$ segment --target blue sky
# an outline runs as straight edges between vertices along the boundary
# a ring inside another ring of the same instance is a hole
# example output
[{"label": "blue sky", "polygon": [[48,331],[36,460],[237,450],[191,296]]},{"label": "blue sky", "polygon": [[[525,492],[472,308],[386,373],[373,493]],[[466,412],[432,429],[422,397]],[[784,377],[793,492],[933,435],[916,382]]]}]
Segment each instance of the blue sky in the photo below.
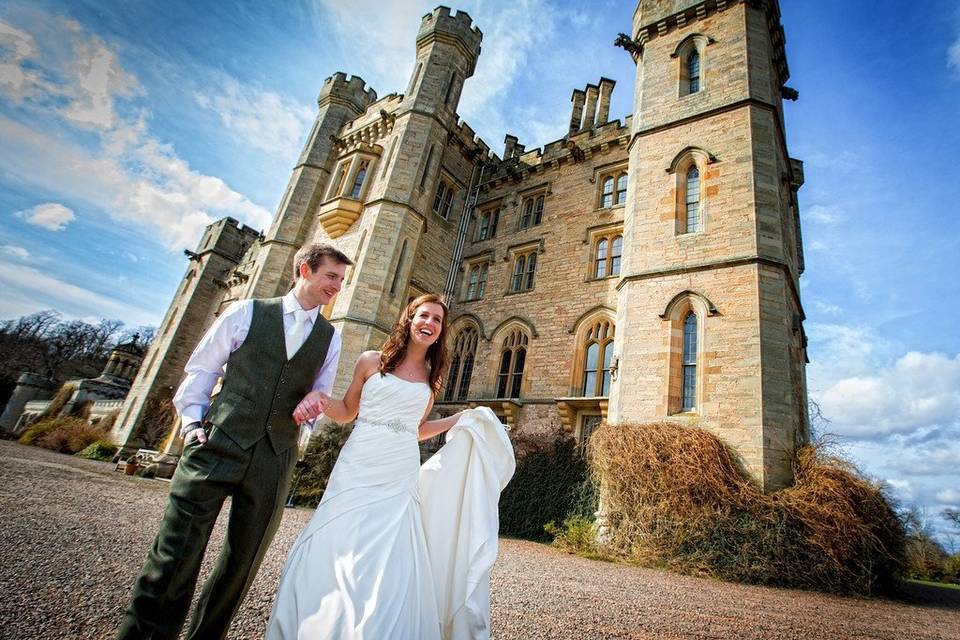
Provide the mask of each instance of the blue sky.
[{"label": "blue sky", "polygon": [[[193,248],[204,225],[227,214],[260,229],[268,225],[311,122],[321,81],[336,70],[362,76],[381,95],[402,90],[412,70],[416,29],[433,2],[405,1],[222,2],[1,0],[0,10],[0,319],[51,307],[72,318],[114,317],[133,325],[158,324],[185,268],[184,248]],[[897,0],[781,1],[791,79],[801,98],[785,105],[790,154],[805,161],[806,184],[800,192],[806,260],[802,289],[810,347],[809,388],[855,463],[891,484],[900,500],[921,505],[947,540],[937,513],[946,506],[960,507],[960,334],[957,330],[960,182],[953,154],[960,140],[960,9],[953,0],[907,3]],[[629,31],[634,2],[561,3],[545,0],[477,0],[454,5],[468,12],[484,32],[483,53],[461,101],[460,113],[497,152],[506,133],[517,134],[528,149],[561,137],[568,122],[570,91],[604,76],[617,80],[610,116],[621,118],[630,112],[635,67],[627,54],[611,45],[618,31]]]}]

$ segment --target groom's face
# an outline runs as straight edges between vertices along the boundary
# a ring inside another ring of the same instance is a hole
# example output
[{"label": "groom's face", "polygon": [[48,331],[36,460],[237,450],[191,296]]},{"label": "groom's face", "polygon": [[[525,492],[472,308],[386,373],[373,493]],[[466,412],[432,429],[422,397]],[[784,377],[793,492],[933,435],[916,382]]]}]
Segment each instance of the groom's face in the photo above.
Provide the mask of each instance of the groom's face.
[{"label": "groom's face", "polygon": [[311,271],[309,264],[302,264],[300,270],[300,277],[295,286],[300,301],[307,309],[320,305],[325,305],[335,296],[340,289],[345,276],[346,265],[337,262],[325,257],[321,261],[316,270]]}]

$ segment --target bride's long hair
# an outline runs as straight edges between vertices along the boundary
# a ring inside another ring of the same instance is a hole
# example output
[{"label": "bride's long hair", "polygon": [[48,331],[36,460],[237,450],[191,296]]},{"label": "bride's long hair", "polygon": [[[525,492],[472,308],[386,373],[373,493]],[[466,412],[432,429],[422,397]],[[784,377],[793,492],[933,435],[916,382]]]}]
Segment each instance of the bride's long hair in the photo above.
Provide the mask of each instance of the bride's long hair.
[{"label": "bride's long hair", "polygon": [[414,299],[407,305],[381,349],[379,370],[381,374],[392,373],[405,357],[410,334],[412,319],[418,307],[424,304],[437,304],[443,308],[443,316],[440,333],[436,340],[427,350],[426,360],[430,368],[429,385],[436,396],[442,387],[442,380],[448,361],[446,338],[448,327],[448,308],[439,296],[432,294],[425,294]]}]

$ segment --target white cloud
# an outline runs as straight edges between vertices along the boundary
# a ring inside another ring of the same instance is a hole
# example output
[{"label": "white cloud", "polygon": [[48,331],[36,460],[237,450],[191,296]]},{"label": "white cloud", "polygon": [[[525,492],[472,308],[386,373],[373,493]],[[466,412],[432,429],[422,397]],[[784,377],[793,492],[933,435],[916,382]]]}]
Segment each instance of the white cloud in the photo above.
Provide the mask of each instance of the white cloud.
[{"label": "white cloud", "polygon": [[0,306],[0,317],[11,318],[35,312],[44,309],[70,309],[75,317],[116,318],[130,325],[149,324],[157,325],[160,318],[135,304],[109,297],[67,282],[49,273],[0,258],[0,287],[5,291]]},{"label": "white cloud", "polygon": [[[551,105],[550,116],[538,116],[533,124],[517,117],[513,111],[516,100],[511,100],[511,89],[528,62],[555,33],[556,11],[543,0],[517,0],[513,2],[467,1],[456,6],[466,12],[483,32],[482,49],[474,75],[466,81],[458,110],[465,120],[495,149],[505,132],[516,133],[527,146],[559,138],[566,132],[566,113],[556,113]],[[335,0],[316,0],[322,12],[317,20],[326,20],[317,30],[334,30],[339,40],[348,43],[351,59],[364,60],[368,67],[361,69],[343,69],[349,73],[358,73],[381,94],[405,91],[413,69],[416,34],[420,24],[413,16],[429,13],[436,6],[435,2],[400,0],[359,0],[348,3]],[[536,28],[520,28],[516,25],[536,25]]]},{"label": "white cloud", "polygon": [[259,88],[243,85],[233,78],[225,77],[209,89],[209,93],[195,95],[198,104],[217,113],[226,128],[240,135],[249,146],[288,159],[296,154],[315,116],[314,110],[277,93]]},{"label": "white cloud", "polygon": [[15,212],[15,216],[24,220],[29,223],[55,232],[63,230],[66,226],[76,218],[74,212],[69,208],[57,203],[44,203],[27,210]]},{"label": "white cloud", "polygon": [[822,314],[830,316],[839,316],[843,315],[843,309],[838,305],[830,303],[826,303],[822,301],[814,299],[813,302],[814,307]]},{"label": "white cloud", "polygon": [[956,505],[960,504],[960,490],[950,488],[946,488],[936,493],[936,499],[942,503],[949,505]]},{"label": "white cloud", "polygon": [[30,253],[26,248],[14,245],[0,245],[0,249],[3,253],[21,260],[26,260],[30,257]]},{"label": "white cloud", "polygon": [[35,93],[38,86],[42,83],[42,79],[36,71],[24,67],[24,63],[35,59],[38,53],[36,43],[32,35],[0,20],[0,90],[17,104]]},{"label": "white cloud", "polygon": [[[135,97],[141,91],[137,78],[123,69],[114,51],[99,38],[86,36],[79,24],[47,16],[42,28],[53,31],[37,42],[19,36],[21,61],[32,55],[31,68],[39,68],[59,81],[33,86],[33,97],[22,104],[31,119],[31,127],[0,115],[0,170],[12,178],[53,193],[66,200],[77,199],[100,208],[115,219],[143,229],[171,249],[193,247],[203,230],[215,217],[232,216],[253,227],[266,228],[272,217],[270,212],[229,187],[222,179],[204,174],[190,167],[171,146],[150,135],[147,126],[149,111],[142,108],[136,118],[122,117],[116,112],[117,97]],[[38,123],[53,111],[63,118],[42,128]],[[72,53],[67,57],[59,50],[65,48]],[[93,130],[94,136],[85,133],[76,129]]]},{"label": "white cloud", "polygon": [[130,98],[141,90],[136,78],[121,67],[115,52],[97,37],[82,40],[82,34],[78,34],[74,47],[72,60],[66,70],[67,82],[64,88],[64,94],[68,99],[68,103],[60,112],[64,118],[82,125],[103,129],[113,126],[117,121],[115,102],[117,97]]},{"label": "white cloud", "polygon": [[806,209],[804,217],[808,220],[827,225],[835,224],[843,217],[841,212],[837,206],[833,205],[822,205],[816,204]]},{"label": "white cloud", "polygon": [[960,37],[948,48],[947,55],[947,64],[948,68],[952,68],[955,72],[960,73]]},{"label": "white cloud", "polygon": [[960,355],[952,358],[940,353],[909,352],[897,360],[892,367],[884,368],[871,375],[850,377],[839,380],[819,395],[820,406],[825,416],[832,421],[832,428],[839,434],[857,437],[873,438],[899,434],[918,434],[924,429],[960,425]]}]

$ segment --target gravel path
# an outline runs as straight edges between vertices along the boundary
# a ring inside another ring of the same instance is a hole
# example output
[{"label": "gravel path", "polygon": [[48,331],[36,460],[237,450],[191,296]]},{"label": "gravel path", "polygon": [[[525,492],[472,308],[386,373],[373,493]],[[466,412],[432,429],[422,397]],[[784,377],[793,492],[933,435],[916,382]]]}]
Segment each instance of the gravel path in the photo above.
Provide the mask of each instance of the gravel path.
[{"label": "gravel path", "polygon": [[[492,581],[493,635],[496,640],[633,638],[718,639],[722,638],[824,640],[840,638],[877,639],[960,639],[960,592],[915,586],[905,596],[910,603],[835,597],[814,593],[742,586],[572,557],[535,543],[504,539]],[[113,472],[110,464],[81,460],[0,440],[0,638],[82,639],[111,638],[162,513],[167,486],[164,482],[127,477]],[[289,509],[258,577],[234,624],[230,638],[261,638],[286,552],[312,511]],[[223,531],[221,517],[209,549],[219,549]]]}]

